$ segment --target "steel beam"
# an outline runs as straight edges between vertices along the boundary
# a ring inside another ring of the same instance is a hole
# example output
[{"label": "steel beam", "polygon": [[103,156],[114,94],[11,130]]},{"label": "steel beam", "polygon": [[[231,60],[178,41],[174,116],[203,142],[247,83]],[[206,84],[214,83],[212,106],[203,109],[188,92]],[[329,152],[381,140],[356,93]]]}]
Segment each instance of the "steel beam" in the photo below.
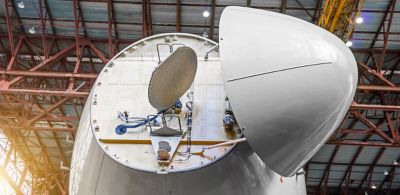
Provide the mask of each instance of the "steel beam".
[{"label": "steel beam", "polygon": [[177,0],[176,15],[176,30],[177,32],[181,32],[181,0]]},{"label": "steel beam", "polygon": [[211,0],[211,8],[210,23],[210,30],[208,36],[209,39],[213,40],[214,36],[215,20],[215,10],[216,0]]},{"label": "steel beam", "polygon": [[[36,66],[28,70],[31,71],[35,71],[47,66],[48,66],[56,62],[62,58],[65,57],[71,53],[75,48],[75,47],[76,46],[72,45],[68,47],[67,47],[56,54],[47,59],[43,60],[43,62],[42,62]],[[23,76],[19,76],[11,80],[9,84],[10,86],[16,83],[22,79],[23,79]]]},{"label": "steel beam", "polygon": [[359,186],[359,188],[361,188],[365,181],[366,181],[369,174],[372,176],[373,168],[374,170],[375,166],[385,151],[387,149],[384,147],[382,147],[378,153],[369,167],[367,172],[365,173],[363,178]]},{"label": "steel beam", "polygon": [[382,142],[364,141],[349,141],[345,140],[347,141],[329,141],[325,144],[336,145],[345,145],[362,146],[380,147],[400,147],[400,143],[386,143]]},{"label": "steel beam", "polygon": [[107,5],[108,23],[108,48],[109,56],[110,60],[114,55],[113,46],[113,40],[112,36],[113,26],[114,21],[113,20],[113,16],[114,14],[112,8],[112,0],[108,0]]},{"label": "steel beam", "polygon": [[69,91],[58,91],[54,90],[34,89],[22,89],[11,88],[7,89],[0,89],[0,92],[4,94],[18,94],[22,95],[22,94],[41,95],[49,95],[53,96],[70,97],[87,97],[89,94],[89,92],[85,92]]},{"label": "steel beam", "polygon": [[5,4],[4,6],[6,18],[7,30],[9,45],[11,49],[12,54],[14,55],[14,47],[13,28],[11,20],[11,16],[9,12],[9,6],[11,5],[9,1],[10,0],[5,0],[4,4]]},{"label": "steel beam", "polygon": [[50,57],[48,56],[49,54],[47,46],[46,29],[46,23],[44,19],[43,11],[43,7],[42,2],[44,0],[38,0],[39,4],[39,9],[40,25],[42,40],[42,47],[45,58],[46,58]]},{"label": "steel beam", "polygon": [[400,87],[396,86],[392,86],[376,85],[365,85],[361,84],[357,86],[357,90],[362,91],[366,91],[366,92],[370,91],[374,91],[391,92],[400,92]]},{"label": "steel beam", "polygon": [[400,106],[396,105],[379,105],[367,104],[363,104],[353,103],[350,108],[352,110],[359,110],[363,109],[372,110],[392,111],[400,111]]},{"label": "steel beam", "polygon": [[[387,16],[393,4],[396,0],[390,0],[390,2],[387,7],[386,10],[386,11],[383,17],[377,30],[372,42],[371,43],[369,47],[370,49],[374,48],[376,41],[378,38],[381,31],[384,27]],[[370,55],[365,59],[364,64],[366,64],[368,62],[371,57],[371,55]],[[382,52],[384,51],[382,48]]]},{"label": "steel beam", "polygon": [[0,125],[0,128],[7,130],[24,130],[41,131],[48,131],[63,132],[61,131],[68,132],[76,132],[77,130],[76,128],[58,127],[49,127],[31,126],[12,126]]},{"label": "steel beam", "polygon": [[7,75],[20,76],[39,77],[61,78],[70,78],[89,79],[96,79],[98,76],[98,74],[92,73],[81,73],[61,72],[41,71],[33,71],[13,70],[8,70],[10,71],[4,70],[6,71],[0,71],[2,74]]}]

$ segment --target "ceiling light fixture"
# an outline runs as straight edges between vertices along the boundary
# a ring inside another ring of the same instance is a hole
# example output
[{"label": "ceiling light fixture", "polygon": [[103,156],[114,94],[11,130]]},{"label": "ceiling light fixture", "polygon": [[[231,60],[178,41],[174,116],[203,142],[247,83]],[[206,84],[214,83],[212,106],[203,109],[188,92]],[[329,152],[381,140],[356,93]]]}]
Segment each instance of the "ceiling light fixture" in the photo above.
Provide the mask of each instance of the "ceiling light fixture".
[{"label": "ceiling light fixture", "polygon": [[353,45],[352,40],[351,42],[350,40],[346,42],[346,46],[349,47],[351,47]]},{"label": "ceiling light fixture", "polygon": [[35,27],[33,25],[31,28],[30,27],[28,31],[30,32],[28,33],[35,34],[36,30],[35,32]]},{"label": "ceiling light fixture", "polygon": [[384,174],[385,176],[389,175],[389,172],[386,170],[384,170]]},{"label": "ceiling light fixture", "polygon": [[398,164],[398,163],[395,159],[393,162],[394,167],[395,166],[399,165]]},{"label": "ceiling light fixture", "polygon": [[372,184],[371,187],[371,189],[376,189],[377,188],[375,184]]},{"label": "ceiling light fixture", "polygon": [[359,24],[363,23],[363,19],[360,15],[359,17],[357,17],[355,21],[356,21],[357,24]]},{"label": "ceiling light fixture", "polygon": [[25,8],[24,2],[22,1],[17,4],[19,8],[23,9],[24,8]]},{"label": "ceiling light fixture", "polygon": [[210,14],[207,10],[203,12],[203,17],[207,18],[207,16],[208,18]]}]

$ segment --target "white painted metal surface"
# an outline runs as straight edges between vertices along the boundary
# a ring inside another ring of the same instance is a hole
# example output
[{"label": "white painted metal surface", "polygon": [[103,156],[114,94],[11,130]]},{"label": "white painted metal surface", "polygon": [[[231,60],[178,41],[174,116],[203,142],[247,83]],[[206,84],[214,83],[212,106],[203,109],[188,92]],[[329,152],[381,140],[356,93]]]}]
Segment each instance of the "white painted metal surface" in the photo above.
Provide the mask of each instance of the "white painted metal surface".
[{"label": "white painted metal surface", "polygon": [[267,165],[279,174],[286,176],[291,176],[295,173],[315,154],[341,123],[354,97],[358,75],[355,59],[351,52],[340,39],[325,30],[300,19],[278,13],[242,7],[228,7],[223,11],[220,22],[220,45],[222,70],[227,94],[230,99],[233,110],[240,126],[245,129],[244,133],[250,145]]},{"label": "white painted metal surface", "polygon": [[[240,143],[236,147],[228,146],[207,150],[204,157],[198,156],[193,156],[186,162],[180,163],[176,161],[167,168],[167,174],[157,174],[159,168],[151,144],[138,145],[124,144],[105,144],[98,140],[104,138],[119,139],[123,138],[136,139],[150,139],[145,129],[130,130],[122,136],[115,134],[114,129],[120,122],[117,116],[117,111],[129,110],[132,116],[151,114],[157,112],[149,103],[147,97],[147,85],[152,72],[158,63],[157,53],[154,45],[165,41],[167,36],[174,37],[181,42],[195,50],[199,61],[197,72],[193,87],[194,95],[194,106],[192,130],[192,140],[230,140],[238,138],[239,134],[226,132],[223,128],[222,122],[225,106],[225,95],[219,58],[219,53],[215,51],[209,53],[208,60],[204,60],[206,53],[215,47],[215,43],[202,37],[185,34],[163,34],[147,38],[128,47],[107,64],[100,75],[93,89],[83,112],[74,148],[70,180],[70,194],[97,194],[101,195],[116,194],[126,195],[131,194],[163,194],[182,195],[186,194],[199,195],[241,194],[256,195],[266,195],[291,194],[306,195],[304,175],[300,175],[289,178],[284,178],[282,183],[280,176],[267,167],[253,151],[247,143]],[[203,146],[192,146],[192,151],[200,151]],[[184,152],[187,146],[179,146],[177,151]],[[165,52],[161,52],[163,60],[168,56]],[[183,97],[182,102],[188,101]],[[188,126],[183,125],[184,130]]]},{"label": "white painted metal surface", "polygon": [[[204,55],[214,47],[216,43],[197,36],[182,34],[168,34],[150,37],[129,46],[117,57],[107,64],[100,74],[92,91],[90,114],[91,128],[98,143],[105,153],[117,162],[130,168],[154,173],[161,172],[166,173],[187,171],[200,168],[215,162],[230,152],[233,146],[227,146],[215,149],[207,156],[192,156],[188,159],[186,155],[179,155],[187,151],[187,145],[180,145],[177,149],[176,155],[172,155],[171,163],[166,167],[160,166],[153,148],[152,144],[109,144],[99,141],[103,139],[124,140],[150,140],[150,128],[146,125],[136,128],[128,129],[127,133],[121,135],[115,134],[115,128],[121,124],[126,124],[118,117],[118,112],[128,111],[130,116],[146,118],[150,115],[154,115],[158,113],[157,109],[153,107],[149,101],[148,92],[149,85],[153,72],[158,66],[158,53],[165,58],[170,55],[170,49],[166,44],[184,45],[191,48],[198,55],[197,72],[192,88],[187,91],[193,93],[193,111],[191,139],[204,141],[211,140],[217,140],[224,141],[239,138],[237,133],[230,134],[225,131],[222,122],[224,114],[225,94],[220,68],[218,52],[213,52],[208,60],[204,60]],[[182,129],[185,133],[188,129],[186,118],[187,111],[185,107],[179,115],[181,122]],[[180,99],[184,106],[190,101],[185,94]],[[192,145],[190,150],[198,150],[205,145]],[[177,120],[175,119],[168,122],[169,125]],[[177,138],[170,138],[171,143]],[[187,134],[183,139],[187,139]]]}]

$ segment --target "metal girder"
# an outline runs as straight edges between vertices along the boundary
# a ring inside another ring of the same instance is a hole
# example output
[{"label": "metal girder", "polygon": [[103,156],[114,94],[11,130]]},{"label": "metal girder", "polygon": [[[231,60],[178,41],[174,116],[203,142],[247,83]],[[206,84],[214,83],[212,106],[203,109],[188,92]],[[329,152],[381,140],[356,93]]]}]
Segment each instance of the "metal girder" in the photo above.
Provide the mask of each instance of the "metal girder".
[{"label": "metal girder", "polygon": [[[48,131],[55,142],[60,153],[59,158],[68,166],[70,157],[64,155],[65,152],[58,138],[57,133],[62,132],[71,133],[71,137],[74,138],[76,130],[76,125],[79,118],[74,116],[65,116],[62,106],[69,100],[68,104],[73,106],[75,111],[79,114],[74,102],[78,99],[81,103],[88,96],[90,88],[97,76],[97,72],[94,68],[94,64],[99,62],[93,60],[93,58],[100,59],[103,64],[108,62],[108,57],[94,44],[99,42],[96,40],[89,40],[83,37],[74,40],[76,44],[68,44],[60,49],[58,41],[70,41],[71,37],[66,37],[44,34],[46,35],[38,35],[18,36],[18,43],[14,46],[11,53],[4,52],[8,57],[9,61],[7,67],[0,71],[1,76],[0,85],[1,87],[0,92],[4,97],[8,96],[12,97],[11,101],[7,98],[0,102],[0,106],[12,106],[5,112],[16,113],[9,115],[5,115],[2,111],[0,121],[7,119],[5,123],[1,123],[0,128],[19,144],[18,150],[25,155],[24,158],[30,164],[30,170],[34,172],[35,177],[45,177],[50,178],[50,182],[43,185],[38,185],[44,181],[37,179],[32,189],[35,192],[46,193],[51,190],[50,186],[54,184],[59,188],[61,194],[66,194],[66,183],[61,179],[66,174],[59,170],[57,164],[53,164],[50,159],[55,157],[50,156],[46,149],[46,144],[38,131]],[[41,150],[41,158],[33,154],[28,143],[31,138],[25,137],[26,132],[36,138]],[[59,100],[46,109],[42,110],[36,107],[41,105],[37,101],[29,101],[33,99],[41,99],[43,98],[51,100],[57,99]],[[81,51],[81,56],[76,60],[73,72],[66,72],[66,66],[70,66],[67,57],[74,56],[74,51]],[[47,15],[43,15],[43,10],[40,10],[39,15],[41,22],[41,30],[45,32]],[[91,63],[91,73],[84,72],[80,67],[84,64]],[[47,11],[47,1],[40,0],[40,7]],[[21,53],[23,46],[25,46],[30,58],[26,59],[26,53]],[[86,49],[90,57],[85,57],[85,61],[82,60],[83,52]],[[49,88],[40,88],[41,83],[45,83],[49,86],[56,85]],[[42,45],[34,45],[32,39],[40,40]],[[79,86],[75,88],[74,84],[76,80],[79,80]],[[22,182],[14,182],[16,186],[20,186]],[[50,112],[57,109],[60,110],[55,114]],[[8,36],[0,36],[0,39],[9,38]],[[57,46],[58,52],[52,53]],[[14,112],[15,109],[19,110],[23,107],[22,111]],[[20,102],[20,98],[29,102]],[[43,121],[47,121],[47,125],[42,125]],[[61,121],[66,126],[59,126]],[[49,83],[47,79],[56,81]],[[32,63],[24,64],[28,60]],[[70,85],[64,85],[70,81]],[[63,98],[58,99],[58,95]],[[73,125],[70,121],[75,121]],[[52,125],[57,122],[57,126]],[[100,43],[105,42],[101,39]],[[108,54],[109,57],[114,54]],[[117,51],[116,47],[113,51]]]},{"label": "metal girder", "polygon": [[[114,48],[113,45],[113,39],[112,35],[113,31],[113,24],[115,25],[114,19],[115,15],[113,11],[113,5],[112,0],[108,0],[107,4],[108,22],[108,47],[109,51],[108,52],[110,56],[109,58],[112,58],[115,54]],[[114,32],[116,32],[115,30]]]},{"label": "metal girder", "polygon": [[153,34],[153,25],[151,11],[151,0],[142,0],[142,37],[146,37]]},{"label": "metal girder", "polygon": [[295,0],[298,5],[305,11],[308,16],[310,16],[311,20],[312,19],[314,18],[312,14],[306,9],[305,8],[302,3],[298,0]]},{"label": "metal girder", "polygon": [[24,39],[25,38],[21,37],[18,42],[16,48],[11,52],[12,54],[10,61],[9,61],[7,66],[7,70],[10,70],[11,69],[13,64],[15,63],[17,56],[17,55],[21,49],[24,41]]},{"label": "metal girder", "polygon": [[396,86],[392,86],[376,85],[369,85],[361,84],[357,86],[357,90],[362,91],[373,91],[390,92],[400,92],[400,87]]},{"label": "metal girder", "polygon": [[1,177],[5,179],[9,185],[13,188],[17,195],[23,195],[23,194],[19,187],[15,182],[6,172],[3,167],[1,168],[0,169],[0,173]]},{"label": "metal girder", "polygon": [[321,14],[322,8],[322,1],[324,0],[318,0],[316,4],[316,5],[313,17],[312,18],[312,23],[316,23],[318,21]]},{"label": "metal girder", "polygon": [[[382,147],[378,153],[369,167],[367,172],[365,173],[361,183],[360,183],[359,187],[360,189],[366,180],[367,180],[369,174],[371,177],[374,167],[375,169],[375,166],[383,154],[386,149],[385,147]],[[367,185],[369,186],[369,182]]]},{"label": "metal girder", "polygon": [[[118,38],[114,11],[113,4],[124,3],[143,5],[143,22],[137,24],[143,24],[143,37],[152,34],[152,25],[176,26],[178,32],[184,27],[205,27],[201,24],[181,24],[181,7],[188,6],[204,7],[204,3],[183,3],[179,0],[175,2],[151,2],[147,0],[140,2],[110,1],[103,1],[108,11],[108,21],[93,21],[94,23],[107,24],[108,38],[87,38],[86,30],[91,27],[85,27],[78,1],[75,1],[76,17],[72,19],[51,18],[46,0],[38,0],[40,9],[37,18],[20,17],[11,13],[3,17],[7,24],[8,15],[11,26],[10,30],[5,33],[0,34],[1,41],[6,40],[10,41],[10,34],[23,27],[18,20],[23,19],[31,19],[40,22],[40,28],[44,33],[46,28],[51,29],[54,34],[46,33],[35,35],[11,36],[12,48],[3,47],[8,58],[10,69],[1,70],[0,74],[7,79],[0,82],[0,86],[4,87],[0,92],[16,98],[26,98],[32,100],[32,104],[40,104],[34,98],[43,97],[49,100],[54,105],[64,98],[70,98],[69,104],[73,104],[77,116],[65,116],[62,110],[62,106],[53,109],[59,109],[61,113],[42,112],[36,108],[27,108],[20,117],[17,112],[2,114],[7,120],[14,114],[19,118],[27,117],[31,119],[36,119],[40,122],[53,120],[66,122],[71,121],[76,121],[80,111],[75,108],[74,100],[83,100],[88,96],[90,88],[97,76],[95,64],[104,64],[118,51],[118,43],[127,44],[137,40],[123,40]],[[356,102],[351,107],[351,111],[360,113],[363,121],[369,125],[367,129],[354,129],[352,125],[338,131],[341,135],[362,134],[369,136],[376,135],[382,137],[382,141],[373,141],[366,139],[358,141],[349,139],[345,136],[331,140],[327,143],[338,146],[345,145],[353,145],[360,149],[358,155],[362,150],[363,146],[390,147],[400,147],[396,129],[392,128],[396,121],[389,113],[398,113],[400,106],[394,101],[380,102],[367,101],[367,98],[356,98]],[[396,32],[390,32],[390,27],[382,32],[385,27],[385,20],[392,18],[389,14],[399,12],[390,8],[393,4],[387,8],[389,13],[385,15],[377,32],[371,47],[366,49],[351,49],[356,53],[367,53],[377,67],[370,67],[368,61],[364,62],[364,72],[375,77],[370,83],[361,83],[357,88],[358,94],[372,94],[376,96],[380,93],[386,94],[390,93],[395,95],[400,92],[400,87],[391,79],[398,77],[394,72],[397,68],[397,64],[385,69],[391,73],[382,73],[382,59],[389,54],[400,54],[400,51],[391,49],[386,46],[382,48],[373,48],[379,35],[384,35],[385,46],[390,35],[397,35]],[[176,6],[177,13],[176,18],[176,24],[152,24],[151,15],[151,5]],[[25,126],[19,123],[11,125],[0,124],[0,128],[6,128],[8,132],[17,134],[27,130],[31,132],[44,130],[53,132],[51,137],[57,137],[56,133],[61,131],[66,132],[76,132],[76,127],[69,125],[62,127],[40,126]],[[313,10],[312,20],[318,21],[323,0],[315,1],[315,7],[303,7],[300,1],[296,0],[300,6],[294,7],[286,6],[286,0],[282,0],[282,7],[267,7],[255,6],[255,8],[280,10],[284,13],[287,10],[305,10],[310,17]],[[57,26],[52,21],[63,21],[75,23],[69,28],[75,28],[76,36],[69,37],[56,35],[55,31]],[[384,113],[383,124],[369,123],[368,113],[377,111]],[[216,8],[221,8],[227,6],[211,1],[210,31],[209,35],[212,39],[214,26],[212,18]],[[357,166],[355,160],[347,164],[348,168],[344,177],[340,182],[340,186],[351,179],[352,166]],[[327,186],[331,166],[336,164],[334,154],[330,159],[328,168],[324,170],[324,179],[322,185]],[[23,55],[30,55],[31,68],[27,69],[22,69]],[[36,86],[48,80],[55,80],[54,87],[42,88]],[[60,189],[62,193],[65,187],[62,181],[51,179]],[[76,91],[72,89],[78,81],[87,83],[83,87]],[[18,103],[22,107],[30,107],[25,103],[12,101],[13,108],[16,109]],[[68,54],[57,56],[64,52],[68,45],[72,46]],[[68,62],[66,57],[77,56],[76,61]],[[23,144],[22,139],[18,138],[21,146],[29,149],[27,143]],[[35,50],[25,53],[19,51],[25,46],[29,50]],[[388,176],[382,184],[389,183],[393,177]],[[82,67],[89,64],[90,71],[83,71]],[[382,125],[393,126],[388,127],[389,131],[382,131]],[[68,44],[60,49],[60,41]],[[380,13],[380,11],[364,10],[367,12]],[[245,5],[250,6],[251,1],[247,0]],[[67,71],[68,67],[73,67],[74,71]],[[52,61],[42,61],[41,57],[45,58]],[[37,42],[43,43],[35,49]],[[382,58],[374,57],[378,54],[382,54]],[[8,103],[0,101],[0,106]],[[346,120],[359,120],[350,117]],[[389,172],[393,174],[396,166]],[[355,32],[371,34],[373,32]],[[30,69],[38,66],[42,66],[34,70]],[[34,109],[35,114],[27,109]],[[34,81],[28,82],[24,77]],[[35,85],[36,87],[28,86],[27,84]],[[63,149],[59,146],[61,155]],[[372,168],[379,165],[375,163]],[[389,0],[392,4],[394,0]],[[42,13],[44,8],[46,13]],[[10,49],[10,54],[6,53]],[[352,159],[357,159],[357,155]]]},{"label": "metal girder", "polygon": [[246,7],[250,7],[251,5],[251,0],[246,0]]},{"label": "metal girder", "polygon": [[42,40],[42,47],[45,58],[48,58],[49,53],[48,50],[46,35],[46,26],[45,17],[43,13],[43,0],[38,0],[39,4],[39,9],[40,25]]},{"label": "metal girder", "polygon": [[378,142],[364,141],[366,142],[354,141],[328,141],[327,144],[340,145],[347,145],[360,146],[364,146],[381,147],[400,147],[400,144],[398,143],[392,143]]},{"label": "metal girder", "polygon": [[319,184],[320,188],[322,187],[322,183],[324,185],[323,188],[323,194],[326,194],[327,192],[327,187],[329,176],[331,165],[334,160],[339,149],[339,147],[335,147],[335,148],[332,155],[331,156],[328,164],[327,167],[326,167],[322,177]]},{"label": "metal girder", "polygon": [[39,77],[59,78],[70,78],[91,79],[96,79],[98,75],[94,73],[81,73],[67,72],[63,72],[43,71],[36,71],[38,72],[33,71],[15,70],[6,70],[2,71],[2,74],[7,75],[20,76]]},{"label": "metal girder", "polygon": [[59,131],[74,132],[78,129],[77,128],[73,128],[55,127],[49,127],[33,126],[35,127],[29,126],[12,126],[0,125],[0,128],[4,129],[17,130],[24,130],[41,131]]},{"label": "metal girder", "polygon": [[[48,66],[56,62],[62,58],[67,56],[68,55],[72,54],[70,53],[76,48],[74,47],[76,46],[72,45],[68,47],[67,47],[56,54],[47,59],[43,60],[43,62],[42,62],[36,66],[28,70],[31,71],[35,71],[47,66]],[[9,82],[9,86],[10,86],[16,83],[22,79],[23,79],[23,76],[18,76]]]},{"label": "metal girder", "polygon": [[177,5],[176,10],[176,30],[177,32],[181,32],[181,16],[182,18],[181,13],[181,0],[177,0],[176,5],[177,3],[176,7]]},{"label": "metal girder", "polygon": [[14,42],[13,27],[9,11],[9,7],[10,3],[9,0],[5,0],[5,7],[4,5],[6,17],[7,31],[9,43],[11,50],[11,51],[14,56]]},{"label": "metal girder", "polygon": [[[372,42],[371,41],[371,45],[368,47],[371,49],[373,49],[380,33],[384,27],[386,19],[388,15],[391,8],[395,2],[397,0],[390,0],[390,2],[387,7],[384,15],[376,32]],[[364,64],[368,62],[372,55],[370,55],[364,60]],[[384,52],[388,52],[384,49],[381,49],[382,53]],[[389,30],[388,32],[390,32]]]},{"label": "metal girder", "polygon": [[89,92],[85,92],[69,91],[60,91],[52,90],[34,89],[17,89],[12,88],[8,89],[0,89],[0,92],[4,94],[17,94],[21,95],[25,94],[38,95],[49,95],[53,96],[70,97],[87,97],[89,94]]},{"label": "metal girder", "polygon": [[92,43],[90,43],[89,46],[92,50],[97,56],[98,57],[101,59],[104,64],[105,64],[109,61],[108,60],[105,56],[103,52],[102,52]]},{"label": "metal girder", "polygon": [[392,111],[398,111],[400,110],[400,106],[396,105],[381,105],[367,104],[363,104],[353,103],[350,109],[357,110],[361,109],[374,110]]},{"label": "metal girder", "polygon": [[211,7],[210,22],[210,30],[208,34],[208,37],[209,39],[213,39],[214,37],[215,20],[215,10],[216,0],[211,0]]},{"label": "metal girder", "polygon": [[287,0],[281,0],[281,11],[280,9],[281,13],[285,14],[286,9],[287,5]]}]

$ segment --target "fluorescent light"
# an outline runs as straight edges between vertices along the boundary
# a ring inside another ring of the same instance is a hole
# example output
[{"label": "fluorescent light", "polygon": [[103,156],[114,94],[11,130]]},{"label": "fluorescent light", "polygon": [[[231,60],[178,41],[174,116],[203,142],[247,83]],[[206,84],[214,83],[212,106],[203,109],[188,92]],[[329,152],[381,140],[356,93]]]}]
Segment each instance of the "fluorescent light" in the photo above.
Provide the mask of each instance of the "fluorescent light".
[{"label": "fluorescent light", "polygon": [[17,4],[19,8],[23,9],[24,8],[25,8],[24,2],[22,1]]},{"label": "fluorescent light", "polygon": [[207,10],[203,12],[203,17],[207,18],[207,16],[208,18],[210,14]]},{"label": "fluorescent light", "polygon": [[350,40],[346,42],[346,46],[349,47],[351,47],[353,45],[352,40],[351,42]]},{"label": "fluorescent light", "polygon": [[357,24],[359,24],[363,23],[363,18],[361,17],[357,17],[355,21],[356,21]]}]

